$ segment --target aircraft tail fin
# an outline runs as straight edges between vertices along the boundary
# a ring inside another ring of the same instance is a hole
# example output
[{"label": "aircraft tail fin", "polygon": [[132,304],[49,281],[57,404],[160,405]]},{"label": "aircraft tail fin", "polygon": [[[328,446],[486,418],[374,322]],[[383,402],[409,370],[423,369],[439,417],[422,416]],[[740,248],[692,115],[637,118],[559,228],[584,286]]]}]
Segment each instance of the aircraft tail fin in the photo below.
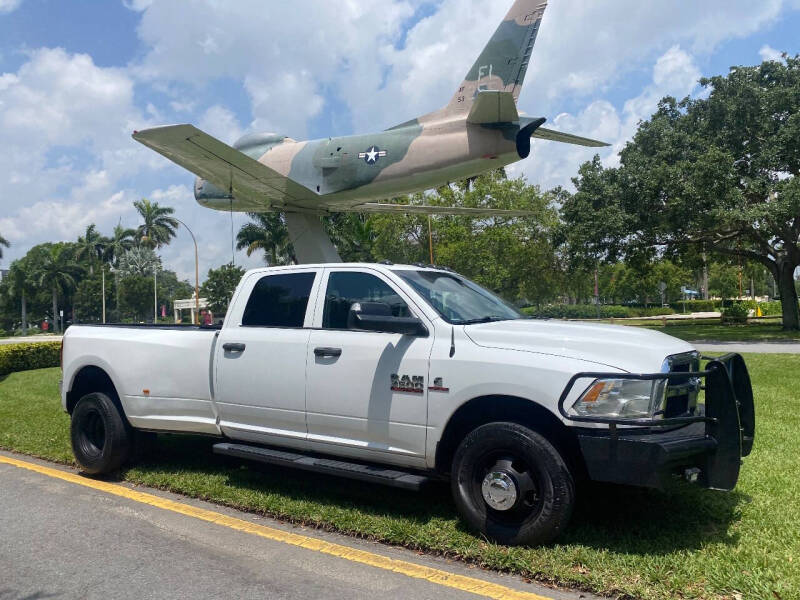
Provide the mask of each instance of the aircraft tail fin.
[{"label": "aircraft tail fin", "polygon": [[470,70],[446,108],[447,112],[469,112],[479,92],[488,90],[511,93],[515,104],[518,99],[529,63],[542,18],[547,5],[546,0],[516,0],[506,16]]}]

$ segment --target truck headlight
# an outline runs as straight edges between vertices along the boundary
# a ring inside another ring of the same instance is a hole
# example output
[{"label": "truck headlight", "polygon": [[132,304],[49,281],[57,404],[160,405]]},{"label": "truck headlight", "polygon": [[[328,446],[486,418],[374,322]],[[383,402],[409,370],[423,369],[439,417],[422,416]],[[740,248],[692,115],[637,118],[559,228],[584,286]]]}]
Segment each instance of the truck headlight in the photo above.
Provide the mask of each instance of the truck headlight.
[{"label": "truck headlight", "polygon": [[663,418],[663,410],[668,379],[643,380],[619,378],[598,380],[593,383],[574,404],[571,409],[572,413],[579,416],[587,416],[636,419],[641,418]]}]

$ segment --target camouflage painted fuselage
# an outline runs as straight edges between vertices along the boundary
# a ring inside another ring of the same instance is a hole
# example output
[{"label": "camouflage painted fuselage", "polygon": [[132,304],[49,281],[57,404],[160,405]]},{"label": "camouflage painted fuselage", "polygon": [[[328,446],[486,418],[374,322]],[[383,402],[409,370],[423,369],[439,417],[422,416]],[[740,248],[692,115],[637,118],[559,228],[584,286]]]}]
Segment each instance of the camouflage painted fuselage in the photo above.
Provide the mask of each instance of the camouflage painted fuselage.
[{"label": "camouflage painted fuselage", "polygon": [[[371,200],[389,198],[432,188],[510,164],[520,159],[516,142],[519,124],[510,123],[503,127],[490,127],[468,124],[464,117],[439,121],[416,120],[381,133],[297,142],[287,138],[278,140],[273,136],[249,136],[234,144],[235,148],[325,198],[325,204],[331,207],[349,207]],[[197,201],[211,208],[230,209],[230,200],[225,193],[205,182],[198,180]],[[252,210],[258,207],[235,206],[233,210]]]}]

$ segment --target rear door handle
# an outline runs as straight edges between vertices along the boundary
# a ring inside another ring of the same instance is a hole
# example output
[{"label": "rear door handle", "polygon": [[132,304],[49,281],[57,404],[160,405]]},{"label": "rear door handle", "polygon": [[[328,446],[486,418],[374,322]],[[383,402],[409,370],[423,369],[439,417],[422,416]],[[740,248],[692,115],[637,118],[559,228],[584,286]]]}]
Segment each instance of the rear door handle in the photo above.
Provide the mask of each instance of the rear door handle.
[{"label": "rear door handle", "polygon": [[239,353],[244,352],[246,348],[246,344],[242,343],[224,343],[222,347],[224,351],[229,352],[234,352]]},{"label": "rear door handle", "polygon": [[339,357],[342,353],[341,348],[323,347],[318,347],[313,350],[316,357]]}]

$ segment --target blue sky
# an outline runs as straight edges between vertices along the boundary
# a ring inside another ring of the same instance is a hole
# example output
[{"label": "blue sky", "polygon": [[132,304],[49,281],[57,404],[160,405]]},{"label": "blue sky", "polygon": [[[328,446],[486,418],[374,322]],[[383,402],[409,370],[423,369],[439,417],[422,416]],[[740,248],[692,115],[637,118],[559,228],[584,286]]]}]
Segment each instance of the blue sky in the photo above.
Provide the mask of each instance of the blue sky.
[{"label": "blue sky", "polygon": [[[0,264],[6,265],[36,243],[54,239],[74,239],[93,221],[106,233],[118,222],[134,227],[133,199],[148,197],[172,205],[195,230],[204,247],[202,271],[230,260],[230,216],[201,209],[191,198],[192,176],[130,140],[131,130],[175,122],[191,122],[229,142],[248,131],[271,130],[301,139],[382,129],[444,105],[512,0],[377,0],[369,4],[353,0],[261,1],[147,0],[109,1],[0,0],[0,179],[6,192],[0,199],[0,233],[13,243]],[[800,53],[800,0],[706,0],[700,3],[683,0],[550,0],[520,103],[521,111],[548,117],[550,126],[611,141],[614,147],[600,155],[608,165],[662,95],[698,94],[697,78],[724,73],[734,64],[754,64],[782,52]],[[537,141],[532,156],[510,171],[544,187],[566,184],[591,151]],[[192,249],[185,233],[164,251],[164,263],[186,277],[192,272]],[[240,255],[235,259],[246,266],[257,266],[261,258]]]}]

